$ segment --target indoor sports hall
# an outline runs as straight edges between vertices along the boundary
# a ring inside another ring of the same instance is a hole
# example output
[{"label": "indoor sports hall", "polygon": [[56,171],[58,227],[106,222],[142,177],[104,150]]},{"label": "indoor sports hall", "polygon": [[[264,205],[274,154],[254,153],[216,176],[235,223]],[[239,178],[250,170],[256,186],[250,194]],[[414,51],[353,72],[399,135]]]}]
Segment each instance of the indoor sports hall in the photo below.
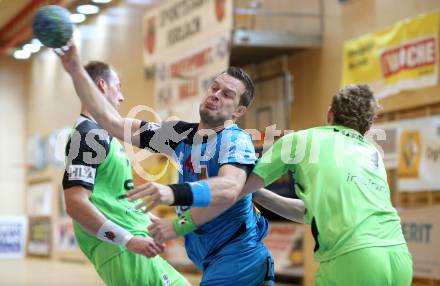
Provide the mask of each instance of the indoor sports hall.
[{"label": "indoor sports hall", "polygon": [[233,286],[277,285],[312,286],[440,286],[440,81],[439,76],[440,0],[0,0],[0,285],[168,286],[172,285]]}]

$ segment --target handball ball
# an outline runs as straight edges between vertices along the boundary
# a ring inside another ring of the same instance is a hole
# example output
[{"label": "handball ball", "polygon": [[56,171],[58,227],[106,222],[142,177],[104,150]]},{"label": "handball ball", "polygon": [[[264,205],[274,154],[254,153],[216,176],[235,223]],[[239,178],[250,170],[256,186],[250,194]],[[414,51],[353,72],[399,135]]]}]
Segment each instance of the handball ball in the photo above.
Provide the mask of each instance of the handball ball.
[{"label": "handball ball", "polygon": [[49,5],[43,7],[39,9],[33,21],[33,32],[35,37],[40,40],[40,42],[46,46],[53,48],[59,48],[67,44],[67,42],[71,39],[73,32],[73,25],[70,19],[70,12],[66,9],[60,6],[54,5]]}]

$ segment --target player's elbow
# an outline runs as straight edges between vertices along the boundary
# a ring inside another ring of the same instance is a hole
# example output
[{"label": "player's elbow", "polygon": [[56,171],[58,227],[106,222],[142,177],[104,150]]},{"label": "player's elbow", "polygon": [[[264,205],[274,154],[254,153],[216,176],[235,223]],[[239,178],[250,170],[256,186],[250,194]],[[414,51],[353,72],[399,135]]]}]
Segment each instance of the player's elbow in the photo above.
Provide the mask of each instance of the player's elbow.
[{"label": "player's elbow", "polygon": [[79,204],[74,200],[67,200],[66,198],[66,212],[71,218],[76,219],[77,214],[79,206]]},{"label": "player's elbow", "polygon": [[71,218],[75,219],[76,214],[76,210],[74,206],[70,203],[66,201],[66,212]]},{"label": "player's elbow", "polygon": [[238,200],[240,192],[243,186],[243,185],[236,181],[231,179],[228,183],[229,187],[223,192],[222,191],[223,199],[223,203],[226,204],[232,204],[236,202]]},{"label": "player's elbow", "polygon": [[84,208],[84,203],[82,198],[78,196],[66,196],[65,200],[66,206],[66,212],[72,219],[77,220],[78,217],[83,210]]}]

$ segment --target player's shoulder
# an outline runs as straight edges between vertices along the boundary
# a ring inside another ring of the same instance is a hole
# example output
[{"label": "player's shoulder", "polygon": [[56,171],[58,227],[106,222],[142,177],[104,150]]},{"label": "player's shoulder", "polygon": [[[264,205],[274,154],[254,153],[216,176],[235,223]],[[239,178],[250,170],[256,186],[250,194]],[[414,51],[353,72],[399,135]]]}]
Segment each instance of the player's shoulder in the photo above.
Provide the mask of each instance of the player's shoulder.
[{"label": "player's shoulder", "polygon": [[246,132],[246,131],[239,127],[237,124],[234,123],[229,125],[223,130],[230,130],[236,132]]},{"label": "player's shoulder", "polygon": [[224,129],[222,130],[228,132],[229,132],[235,137],[244,137],[251,138],[251,135],[245,130],[244,130],[238,126],[238,125],[234,123],[235,124],[231,124]]},{"label": "player's shoulder", "polygon": [[98,144],[106,148],[108,148],[113,138],[108,134],[108,132],[101,127],[95,122],[89,118],[82,115],[78,117],[69,140],[70,143],[72,140],[81,142],[81,147],[85,142],[87,145],[94,144]]},{"label": "player's shoulder", "polygon": [[312,133],[318,132],[322,133],[335,132],[335,127],[330,125],[325,125],[327,126],[319,126],[306,129],[300,131],[309,133],[314,132]]},{"label": "player's shoulder", "polygon": [[310,138],[308,139],[315,138],[321,136],[325,137],[329,135],[327,134],[331,134],[335,133],[335,128],[332,126],[316,126],[318,127],[314,127],[294,132],[292,136],[299,137]]},{"label": "player's shoulder", "polygon": [[232,147],[237,145],[239,149],[243,149],[253,150],[254,148],[252,141],[252,136],[246,131],[242,129],[235,124],[232,124],[222,130],[221,134],[218,138],[221,142],[223,145],[226,141],[226,144]]},{"label": "player's shoulder", "polygon": [[293,131],[285,132],[283,136],[282,135],[282,139],[287,140],[292,139],[296,139],[299,137],[308,137],[306,136],[312,132],[312,130],[310,129],[305,129],[303,130]]},{"label": "player's shoulder", "polygon": [[82,138],[84,138],[88,135],[90,136],[94,136],[98,135],[99,139],[109,141],[110,139],[108,132],[101,127],[95,122],[89,118],[85,116],[81,115],[82,116],[78,117],[74,128],[76,132],[80,134]]},{"label": "player's shoulder", "polygon": [[294,144],[298,144],[295,142],[302,142],[302,144],[309,144],[312,142],[312,138],[316,138],[318,135],[318,137],[322,135],[327,131],[318,127],[314,127],[312,128],[295,131],[290,131],[285,133],[279,141],[284,143],[287,142],[293,142]]},{"label": "player's shoulder", "polygon": [[98,124],[92,120],[88,117],[81,115],[80,115],[76,120],[74,127],[75,131],[77,131],[81,134],[87,134],[89,131],[94,130],[99,128]]}]

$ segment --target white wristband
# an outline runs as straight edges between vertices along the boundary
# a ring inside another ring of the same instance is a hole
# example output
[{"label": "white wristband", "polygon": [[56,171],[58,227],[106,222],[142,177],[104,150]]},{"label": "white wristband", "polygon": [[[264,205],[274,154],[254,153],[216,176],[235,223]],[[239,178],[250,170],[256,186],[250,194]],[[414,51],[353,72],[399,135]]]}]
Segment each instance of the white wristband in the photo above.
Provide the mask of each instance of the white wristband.
[{"label": "white wristband", "polygon": [[100,228],[97,233],[96,237],[104,241],[114,244],[118,245],[125,246],[128,242],[133,236],[131,233],[109,220],[107,220]]}]

